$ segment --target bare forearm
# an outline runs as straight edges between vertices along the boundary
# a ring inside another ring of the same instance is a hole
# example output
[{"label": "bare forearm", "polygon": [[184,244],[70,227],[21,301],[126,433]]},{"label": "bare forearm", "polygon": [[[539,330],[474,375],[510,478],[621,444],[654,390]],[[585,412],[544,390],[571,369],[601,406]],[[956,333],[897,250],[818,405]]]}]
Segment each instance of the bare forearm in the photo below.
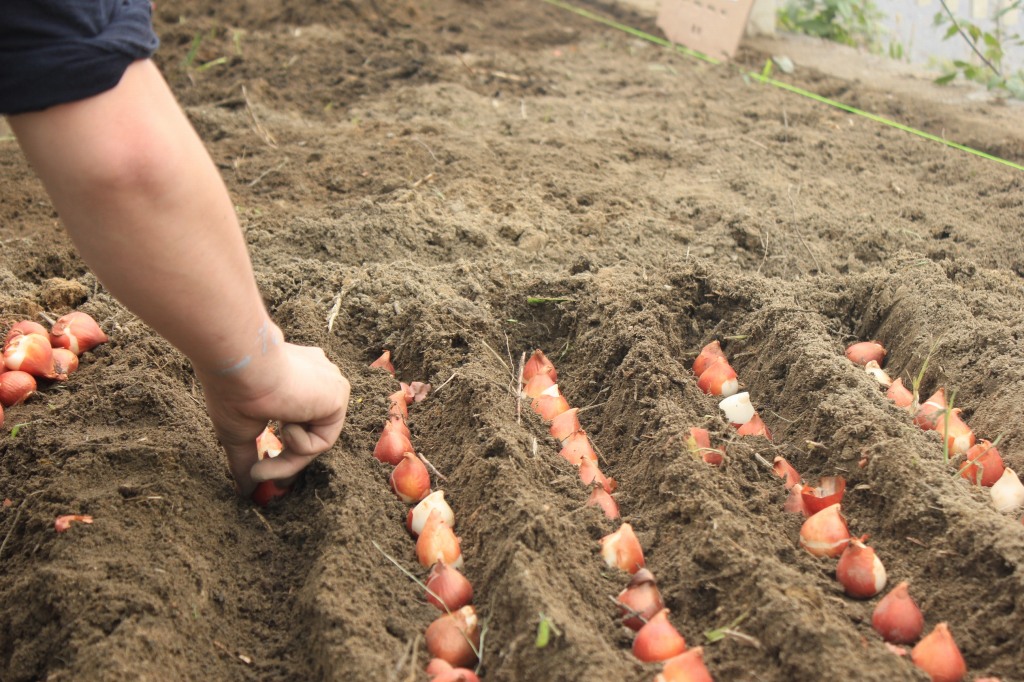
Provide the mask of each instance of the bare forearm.
[{"label": "bare forearm", "polygon": [[208,154],[151,62],[139,62],[128,69],[119,87],[98,97],[10,119],[20,144],[43,181],[81,255],[115,296],[191,358],[201,375],[238,372],[274,349],[281,336],[269,321],[254,280],[247,250],[229,197]]}]

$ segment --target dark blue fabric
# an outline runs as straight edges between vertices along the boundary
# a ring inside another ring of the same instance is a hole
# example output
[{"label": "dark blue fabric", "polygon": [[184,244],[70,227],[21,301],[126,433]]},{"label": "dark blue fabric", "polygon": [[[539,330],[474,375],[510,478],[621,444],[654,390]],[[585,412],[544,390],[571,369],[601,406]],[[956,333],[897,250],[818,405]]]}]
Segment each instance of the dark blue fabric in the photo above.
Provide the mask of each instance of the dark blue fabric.
[{"label": "dark blue fabric", "polygon": [[150,0],[1,0],[0,5],[0,114],[24,113],[86,98],[113,88],[133,61],[150,57],[160,44],[152,28]]}]

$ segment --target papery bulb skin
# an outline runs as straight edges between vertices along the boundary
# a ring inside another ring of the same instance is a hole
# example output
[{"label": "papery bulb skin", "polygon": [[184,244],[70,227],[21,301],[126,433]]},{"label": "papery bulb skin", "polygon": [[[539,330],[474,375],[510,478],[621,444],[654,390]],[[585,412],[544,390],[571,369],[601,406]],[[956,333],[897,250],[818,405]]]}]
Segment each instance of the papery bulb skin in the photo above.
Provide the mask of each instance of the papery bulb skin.
[{"label": "papery bulb skin", "polygon": [[261,461],[266,458],[274,458],[280,455],[284,448],[283,444],[279,438],[271,428],[267,426],[256,439],[256,445],[258,460]]},{"label": "papery bulb skin", "polygon": [[610,568],[618,568],[629,573],[634,574],[645,566],[645,562],[641,546],[630,524],[623,522],[618,530],[600,539],[602,557]]},{"label": "papery bulb skin", "polygon": [[428,470],[421,460],[412,452],[406,452],[391,474],[390,481],[392,489],[401,500],[409,504],[417,503],[430,493],[430,478]]},{"label": "papery bulb skin", "polygon": [[71,350],[62,348],[54,348],[51,353],[52,363],[52,375],[58,380],[62,381],[67,380],[68,376],[77,370],[79,366],[79,358]]},{"label": "papery bulb skin", "polygon": [[579,408],[571,408],[553,418],[549,430],[551,436],[564,444],[566,440],[581,430],[581,426],[578,418]]},{"label": "papery bulb skin", "polygon": [[467,605],[450,614],[444,614],[431,623],[424,635],[427,648],[431,656],[442,659],[455,667],[470,666],[478,660],[475,652],[480,647],[480,632],[477,616],[472,606]]},{"label": "papery bulb skin", "polygon": [[706,394],[717,396],[728,397],[737,393],[739,386],[736,372],[725,358],[718,358],[711,363],[698,378],[698,388]]},{"label": "papery bulb skin", "polygon": [[663,671],[655,681],[668,682],[713,682],[713,679],[703,660],[703,647],[696,647],[665,661]]},{"label": "papery bulb skin", "polygon": [[441,521],[451,528],[455,527],[455,519],[453,511],[445,499],[443,490],[439,489],[429,494],[408,512],[406,525],[409,532],[416,536],[420,534],[432,510],[438,512]]},{"label": "papery bulb skin", "polygon": [[555,385],[555,381],[552,379],[550,374],[544,373],[536,375],[532,378],[524,385],[523,393],[527,398],[536,399],[547,389]]},{"label": "papery bulb skin", "polygon": [[383,428],[384,432],[392,430],[402,434],[411,441],[411,432],[408,427],[405,420],[401,415],[395,414],[389,416]]},{"label": "papery bulb skin", "polygon": [[887,389],[890,388],[893,382],[890,376],[880,367],[878,362],[871,360],[865,366],[866,373],[870,375],[883,387]]},{"label": "papery bulb skin", "polygon": [[876,341],[865,341],[852,344],[846,348],[845,355],[852,362],[863,367],[867,365],[868,362],[873,361],[881,365],[887,352],[882,345]]},{"label": "papery bulb skin", "polygon": [[1008,467],[1005,467],[1000,477],[989,489],[993,504],[997,511],[1004,513],[1014,512],[1024,505],[1024,486],[1015,471]]},{"label": "papery bulb skin", "polygon": [[780,456],[776,456],[773,461],[773,470],[777,476],[783,479],[784,484],[787,489],[791,489],[792,487],[800,482],[800,475],[792,465],[784,458]]},{"label": "papery bulb skin", "polygon": [[999,451],[994,447],[990,441],[983,439],[968,450],[966,460],[961,466],[959,475],[973,483],[985,487],[991,487],[1002,476],[1005,466]]},{"label": "papery bulb skin", "polygon": [[405,390],[400,390],[393,393],[388,396],[389,406],[388,413],[390,417],[399,417],[406,422],[409,418],[407,396]]},{"label": "papery bulb skin", "polygon": [[635,573],[626,588],[620,592],[616,599],[622,606],[621,610],[624,617],[622,623],[625,627],[635,631],[639,630],[645,623],[664,608],[664,604],[653,574],[647,568],[642,568]]},{"label": "papery bulb skin", "polygon": [[460,570],[464,564],[459,539],[455,536],[454,532],[441,518],[440,514],[435,510],[430,513],[417,540],[416,547],[417,558],[420,564],[425,567],[432,567],[437,561],[443,561],[451,567]]},{"label": "papery bulb skin", "polygon": [[841,502],[845,492],[846,482],[842,476],[821,477],[818,487],[804,486],[801,492],[804,498],[804,507],[808,515],[816,513],[827,507]]},{"label": "papery bulb skin", "polygon": [[886,572],[874,549],[864,544],[861,540],[851,539],[840,557],[836,571],[838,580],[842,584],[847,595],[854,598],[867,599],[874,597],[884,588],[887,580]]},{"label": "papery bulb skin", "polygon": [[849,541],[849,532],[845,521],[840,512],[840,504],[834,504],[807,518],[802,525],[800,532],[800,545],[813,555],[820,557],[837,557],[844,551]]},{"label": "papery bulb skin", "polygon": [[393,364],[391,361],[391,355],[390,350],[384,350],[381,356],[372,362],[369,366],[371,368],[378,368],[383,369],[393,376],[395,375],[395,369]]},{"label": "papery bulb skin", "polygon": [[914,400],[912,392],[904,386],[902,378],[897,378],[890,386],[886,394],[887,398],[893,402],[898,408],[909,409],[912,407]]},{"label": "papery bulb skin", "polygon": [[715,340],[703,347],[694,362],[692,368],[695,375],[699,378],[708,366],[717,358],[725,359],[725,355],[721,348],[719,341]]},{"label": "papery bulb skin", "polygon": [[23,371],[39,378],[55,378],[53,372],[52,347],[46,338],[36,334],[17,334],[5,346],[3,356],[7,370]]},{"label": "papery bulb skin", "polygon": [[598,484],[609,494],[614,492],[617,487],[617,482],[612,478],[607,477],[600,469],[595,461],[587,459],[583,459],[579,466],[579,474],[581,482],[585,485],[589,486],[593,484]]},{"label": "papery bulb skin", "polygon": [[109,340],[107,336],[92,317],[82,311],[74,311],[59,318],[54,324],[48,336],[52,347],[61,347],[69,349],[77,355],[84,353]]},{"label": "papery bulb skin", "polygon": [[686,650],[685,639],[671,623],[668,619],[668,609],[662,609],[638,630],[634,638],[632,649],[634,656],[639,660],[645,662],[658,662],[667,660],[682,653]]},{"label": "papery bulb skin", "polygon": [[531,402],[531,407],[535,413],[537,413],[544,422],[551,422],[554,418],[570,409],[568,402],[561,394],[556,383],[546,389],[536,398]]},{"label": "papery bulb skin", "polygon": [[29,320],[22,320],[13,324],[6,336],[5,341],[5,345],[15,336],[19,335],[36,334],[48,339],[49,341],[49,332],[39,323]]},{"label": "papery bulb skin", "polygon": [[396,466],[402,461],[404,453],[414,451],[413,445],[408,438],[397,429],[393,427],[384,429],[373,451],[373,456],[380,462]]},{"label": "papery bulb skin", "polygon": [[0,374],[0,406],[9,407],[22,403],[36,391],[37,387],[36,379],[29,373],[18,370],[11,370]]},{"label": "papery bulb skin", "polygon": [[914,423],[923,430],[937,430],[941,421],[946,413],[947,405],[944,389],[940,387],[923,403],[918,408],[915,414]]},{"label": "papery bulb skin", "polygon": [[619,509],[617,503],[613,497],[604,489],[599,482],[593,486],[592,492],[584,506],[598,506],[602,511],[606,518],[613,520],[619,518]]},{"label": "papery bulb skin", "polygon": [[596,464],[597,462],[597,456],[589,439],[585,432],[582,429],[577,431],[565,440],[559,454],[562,457],[572,464],[578,466],[582,464],[583,460],[588,460]]},{"label": "papery bulb skin", "polygon": [[959,415],[961,411],[958,407],[945,414],[939,416],[936,430],[947,440],[947,445],[950,456],[966,454],[976,441],[975,435]]},{"label": "papery bulb skin", "polygon": [[441,560],[434,564],[425,584],[428,589],[427,601],[443,612],[455,611],[470,603],[473,596],[473,589],[470,581],[457,570]]},{"label": "papery bulb skin", "polygon": [[924,627],[924,618],[920,609],[909,594],[909,584],[905,581],[900,583],[878,602],[874,610],[872,620],[872,626],[882,637],[886,641],[893,644],[912,644],[920,638]]},{"label": "papery bulb skin", "polygon": [[725,417],[735,428],[744,425],[752,419],[755,413],[750,397],[748,392],[740,392],[726,398],[719,402],[719,407],[724,413]]},{"label": "papery bulb skin", "polygon": [[755,412],[754,416],[745,424],[741,425],[737,430],[737,434],[741,436],[759,436],[764,437],[768,442],[772,440],[771,432],[764,423],[759,415]]},{"label": "papery bulb skin", "polygon": [[532,378],[538,374],[547,374],[551,377],[552,381],[557,382],[557,373],[553,364],[546,356],[541,349],[536,349],[524,365],[523,370],[523,380],[528,383]]},{"label": "papery bulb skin", "polygon": [[966,674],[966,664],[958,647],[955,642],[947,624],[943,622],[938,624],[933,631],[923,638],[911,651],[911,659],[916,666],[928,674],[933,682],[960,682]]}]

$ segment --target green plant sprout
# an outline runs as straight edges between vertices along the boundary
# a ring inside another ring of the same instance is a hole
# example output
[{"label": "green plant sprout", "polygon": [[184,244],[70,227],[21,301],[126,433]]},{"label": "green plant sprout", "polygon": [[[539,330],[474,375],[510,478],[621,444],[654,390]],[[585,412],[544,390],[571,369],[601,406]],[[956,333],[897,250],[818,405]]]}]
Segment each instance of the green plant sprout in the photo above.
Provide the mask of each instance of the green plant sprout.
[{"label": "green plant sprout", "polygon": [[562,633],[551,618],[541,612],[539,615],[540,620],[537,629],[537,635],[535,641],[535,648],[545,648],[549,643],[552,632],[556,636],[561,637]]},{"label": "green plant sprout", "polygon": [[703,632],[706,639],[711,643],[718,642],[728,637],[739,640],[757,648],[761,647],[760,641],[751,636],[736,630],[737,626],[745,620],[750,614],[745,612],[726,626]]}]

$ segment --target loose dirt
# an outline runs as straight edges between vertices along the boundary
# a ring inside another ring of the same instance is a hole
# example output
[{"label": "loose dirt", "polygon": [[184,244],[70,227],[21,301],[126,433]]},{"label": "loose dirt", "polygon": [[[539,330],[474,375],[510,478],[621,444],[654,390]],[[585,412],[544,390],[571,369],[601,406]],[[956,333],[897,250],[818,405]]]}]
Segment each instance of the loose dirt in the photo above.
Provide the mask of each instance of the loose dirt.
[{"label": "loose dirt", "polygon": [[[44,192],[12,141],[0,142],[0,311],[4,322],[79,307],[98,318],[112,342],[85,356],[79,373],[9,411],[0,440],[0,495],[13,501],[0,512],[0,680],[167,680],[425,679],[422,634],[436,612],[371,542],[411,570],[418,571],[401,504],[387,488],[388,468],[371,457],[395,380],[367,364],[390,348],[399,378],[445,385],[412,410],[413,442],[442,472],[486,631],[481,671],[486,680],[651,680],[659,666],[637,664],[610,599],[627,581],[599,559],[597,540],[617,526],[583,504],[589,494],[531,411],[516,405],[514,371],[522,353],[542,347],[556,363],[561,387],[599,451],[603,471],[618,480],[622,516],[635,527],[680,632],[704,652],[717,680],[925,680],[909,663],[887,651],[869,624],[874,602],[846,599],[834,577],[834,561],[814,559],[796,545],[801,518],[783,512],[784,487],[755,457],[786,456],[808,480],[839,473],[850,481],[843,507],[853,533],[870,535],[894,583],[907,579],[931,626],[948,621],[974,676],[1024,681],[1024,526],[953,474],[936,435],[919,431],[841,351],[853,339],[879,339],[889,350],[887,369],[909,381],[930,357],[920,390],[947,387],[978,435],[999,441],[1008,466],[1024,470],[1024,262],[1022,173],[745,80],[736,64],[712,68],[539,2],[351,0],[342,2],[158,2],[159,64],[218,164],[234,198],[268,305],[292,341],[322,346],[354,385],[348,422],[339,444],[310,467],[288,499],[261,511],[235,497],[188,361],[111,298],[75,254]],[[1024,144],[1017,110],[981,102],[952,105],[801,68],[794,83],[1023,163]],[[776,439],[738,438],[688,371],[700,346],[718,337]],[[723,469],[710,468],[686,453],[689,427],[705,426],[729,451]],[[97,521],[57,536],[52,519],[60,513],[90,513]],[[544,649],[534,645],[542,613],[561,630]],[[709,643],[703,633],[737,623],[744,637]],[[767,55],[747,47],[738,65],[759,70]],[[650,19],[618,12],[618,18],[654,32]],[[567,300],[532,306],[530,295]]]}]

